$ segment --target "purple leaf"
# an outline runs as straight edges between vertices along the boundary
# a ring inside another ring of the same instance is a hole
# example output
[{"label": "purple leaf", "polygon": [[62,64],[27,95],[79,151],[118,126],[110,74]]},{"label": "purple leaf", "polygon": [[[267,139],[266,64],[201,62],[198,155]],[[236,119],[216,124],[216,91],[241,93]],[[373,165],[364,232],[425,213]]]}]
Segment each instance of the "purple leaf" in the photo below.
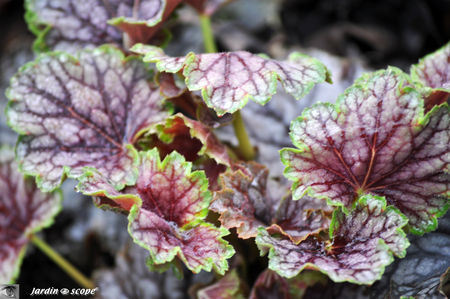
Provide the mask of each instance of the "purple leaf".
[{"label": "purple leaf", "polygon": [[270,234],[278,233],[287,237],[297,244],[306,239],[309,235],[316,234],[323,230],[328,229],[330,224],[330,219],[327,215],[332,213],[330,209],[323,200],[306,196],[302,198],[295,201],[288,197],[280,201],[279,205],[272,221],[272,225],[266,228]]},{"label": "purple leaf", "polygon": [[225,228],[218,228],[204,221],[207,214],[212,194],[208,190],[208,182],[204,173],[200,171],[191,172],[192,163],[187,162],[178,152],[172,152],[161,163],[157,148],[150,151],[140,153],[141,160],[136,185],[118,191],[108,184],[108,180],[98,172],[85,173],[77,189],[88,195],[105,196],[124,209],[124,203],[128,204],[134,200],[136,204],[132,206],[128,216],[129,222],[129,232],[135,242],[149,251],[150,255],[151,266],[155,268],[163,268],[177,257],[193,272],[197,273],[201,270],[210,271],[212,267],[219,273],[224,274],[228,267],[227,259],[234,254],[234,249],[221,238],[229,233]]},{"label": "purple leaf", "polygon": [[287,167],[285,173],[287,177],[295,181],[293,186],[294,200],[307,193],[319,198],[325,198],[335,205],[342,205],[349,209],[361,194],[371,194],[385,197],[389,205],[393,205],[408,217],[411,230],[416,233],[421,233],[435,229],[437,222],[436,218],[445,213],[449,205],[448,199],[450,183],[449,167],[450,155],[450,122],[448,105],[444,104],[424,115],[421,95],[409,87],[408,77],[395,68],[365,75],[361,78],[340,97],[336,105],[319,104],[305,111],[291,126],[291,137],[293,144],[300,149],[283,149],[280,156]]},{"label": "purple leaf", "polygon": [[117,188],[136,183],[137,151],[130,145],[155,123],[164,119],[168,114],[160,100],[159,89],[148,82],[151,78],[149,71],[140,61],[134,58],[125,58],[121,52],[113,48],[105,46],[92,51],[81,51],[77,59],[66,54],[52,53],[40,56],[37,60],[26,65],[12,79],[8,94],[10,101],[7,111],[8,122],[21,136],[17,145],[17,156],[22,170],[27,174],[36,176],[38,185],[42,190],[52,190],[58,186],[66,173],[69,177],[76,178],[80,177],[85,166],[94,167],[106,175]]},{"label": "purple leaf", "polygon": [[433,106],[439,105],[448,101],[450,94],[450,43],[447,44],[435,52],[430,54],[419,60],[419,63],[411,67],[411,75],[413,79],[419,87],[424,87],[425,101],[425,105],[426,111],[431,110]]},{"label": "purple leaf", "polygon": [[19,269],[30,235],[52,224],[54,216],[59,212],[60,208],[61,197],[59,193],[41,193],[31,178],[26,178],[18,171],[18,167],[14,160],[14,155],[13,151],[6,148],[1,148],[0,151],[0,258],[0,283],[4,284],[12,282],[18,275]]},{"label": "purple leaf", "polygon": [[328,208],[324,202],[313,198],[305,197],[298,201],[292,201],[289,196],[283,199],[272,196],[273,191],[268,188],[268,169],[264,166],[254,162],[244,164],[234,165],[233,170],[229,170],[220,176],[222,190],[215,192],[214,200],[210,208],[221,215],[219,219],[226,228],[237,228],[238,237],[245,239],[255,237],[258,231],[258,227],[266,227],[271,232],[277,232],[287,236],[297,243],[304,239],[310,234],[317,233],[329,227],[330,219],[320,210]]},{"label": "purple leaf", "polygon": [[303,299],[305,293],[308,288],[317,284],[321,287],[326,284],[327,280],[326,276],[316,271],[305,271],[291,279],[287,279],[279,275],[275,272],[269,269],[267,269],[261,273],[253,285],[249,299]]},{"label": "purple leaf", "polygon": [[134,1],[128,0],[127,3],[121,3],[117,14],[108,23],[117,27],[128,35],[131,41],[130,44],[132,45],[136,43],[147,43],[155,34],[160,28],[164,20],[166,20],[177,6],[183,1],[181,0],[148,0]]},{"label": "purple leaf", "polygon": [[269,252],[269,268],[281,275],[288,278],[294,277],[306,267],[316,269],[328,275],[332,280],[337,282],[348,281],[360,284],[371,284],[380,278],[386,266],[393,261],[392,254],[402,257],[406,254],[406,249],[410,244],[401,228],[407,223],[407,219],[396,209],[391,207],[386,208],[386,203],[383,198],[377,198],[369,195],[361,198],[358,205],[350,215],[346,215],[339,209],[334,212],[332,225],[330,229],[330,240],[324,240],[318,236],[310,236],[304,241],[297,245],[288,239],[282,239],[270,235],[265,229],[260,229],[255,241],[263,254]]},{"label": "purple leaf", "polygon": [[159,29],[158,25],[171,13],[180,0],[144,0],[140,1],[126,0],[87,0],[83,1],[67,0],[52,1],[48,0],[26,0],[26,18],[30,28],[38,37],[34,46],[37,51],[52,50],[59,50],[72,53],[84,48],[93,48],[109,42],[120,47],[123,43],[123,35],[121,31],[110,25],[115,25],[127,33],[132,43],[140,42],[147,43]]},{"label": "purple leaf", "polygon": [[435,52],[428,55],[421,59],[418,64],[411,66],[411,75],[415,81],[421,84],[426,87],[443,90],[443,91],[450,92],[450,42]]},{"label": "purple leaf", "polygon": [[234,269],[228,273],[223,277],[219,280],[213,284],[205,288],[201,289],[197,292],[197,298],[200,299],[245,299],[244,295],[242,294],[241,285],[240,279],[235,269]]},{"label": "purple leaf", "polygon": [[184,57],[168,57],[160,48],[138,44],[133,47],[132,51],[144,55],[144,61],[155,63],[159,71],[173,73],[182,72],[185,77],[187,88],[191,91],[200,90],[207,105],[215,110],[219,116],[228,112],[232,113],[242,108],[251,99],[262,105],[268,102],[276,91],[278,80],[282,83],[286,91],[298,99],[306,95],[316,83],[320,83],[329,80],[329,74],[325,66],[315,59],[299,53],[292,53],[287,61],[278,61],[266,58],[243,51],[222,53],[204,54],[195,54],[191,52]]}]

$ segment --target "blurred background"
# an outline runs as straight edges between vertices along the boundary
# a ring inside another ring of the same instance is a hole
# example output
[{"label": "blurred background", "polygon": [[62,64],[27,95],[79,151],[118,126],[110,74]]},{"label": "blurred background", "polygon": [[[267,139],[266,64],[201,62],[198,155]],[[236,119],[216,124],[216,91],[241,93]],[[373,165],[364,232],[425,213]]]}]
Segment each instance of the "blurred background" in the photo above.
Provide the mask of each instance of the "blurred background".
[{"label": "blurred background", "polygon": [[[236,0],[214,15],[212,20],[218,46],[221,51],[246,50],[255,53],[265,53],[275,58],[285,58],[291,51],[300,50],[318,58],[332,70],[334,85],[317,86],[309,96],[298,102],[282,93],[276,95],[273,101],[264,107],[252,103],[243,110],[243,115],[248,125],[253,142],[258,146],[260,161],[268,165],[272,171],[272,177],[282,179],[283,167],[279,161],[278,148],[291,145],[287,134],[290,121],[300,114],[304,107],[318,101],[332,101],[363,72],[393,65],[407,71],[418,59],[442,46],[450,40],[450,0],[379,0],[375,1],[349,0]],[[131,243],[126,229],[127,221],[126,216],[100,210],[93,206],[91,199],[83,197],[73,191],[74,183],[67,180],[63,187],[65,196],[64,209],[57,217],[54,225],[43,232],[43,237],[53,248],[66,257],[85,274],[94,276],[103,291],[98,297],[107,298],[189,298],[188,292],[213,280],[213,275],[206,273],[196,275],[186,274],[184,280],[178,280],[169,273],[160,275],[149,273],[145,267],[145,251]],[[354,298],[382,298],[392,285],[404,283],[414,288],[428,279],[439,279],[440,271],[449,266],[449,255],[440,256],[445,249],[450,256],[450,224],[447,216],[440,225],[439,231],[423,237],[419,243],[413,243],[409,260],[396,261],[388,270],[384,278],[370,290],[342,283],[328,290],[317,290],[304,298],[344,298],[349,294]],[[31,48],[34,38],[24,21],[23,0],[0,0],[0,110],[4,110],[7,100],[4,94],[10,79],[20,66],[35,58]],[[18,282],[21,286],[22,294],[29,294],[32,287],[74,288],[78,286],[44,255],[29,245]],[[178,9],[178,17],[168,24],[173,36],[167,50],[168,54],[183,55],[190,51],[203,52],[203,42],[196,13],[189,6]],[[17,137],[6,125],[3,113],[0,117],[0,143],[14,145]],[[436,267],[429,266],[420,279],[408,282],[407,267],[415,269],[423,262],[434,263]],[[429,251],[425,243],[440,244],[434,255],[439,262],[422,258],[421,250]],[[222,139],[235,142],[230,130],[223,129],[217,133]],[[262,133],[261,126],[271,128]]]}]

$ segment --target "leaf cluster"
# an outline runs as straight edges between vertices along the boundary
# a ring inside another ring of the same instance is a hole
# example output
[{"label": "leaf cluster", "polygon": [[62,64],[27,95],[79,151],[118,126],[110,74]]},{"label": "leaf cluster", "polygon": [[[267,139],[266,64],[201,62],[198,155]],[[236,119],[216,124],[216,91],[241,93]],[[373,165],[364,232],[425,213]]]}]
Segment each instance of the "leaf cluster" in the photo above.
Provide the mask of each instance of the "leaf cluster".
[{"label": "leaf cluster", "polygon": [[[194,273],[213,270],[224,277],[196,292],[197,298],[241,298],[247,294],[258,299],[265,290],[286,298],[301,298],[308,287],[325,282],[324,274],[334,281],[369,285],[380,279],[386,267],[397,257],[404,258],[409,242],[406,233],[421,235],[436,229],[438,220],[449,208],[450,182],[450,116],[447,101],[450,90],[450,43],[413,66],[409,75],[394,67],[363,75],[338,98],[336,104],[320,103],[307,109],[292,122],[290,135],[294,147],[280,150],[281,161],[286,165],[285,176],[294,184],[275,180],[265,166],[253,161],[245,161],[238,147],[222,142],[213,129],[229,124],[250,99],[262,106],[272,99],[279,85],[297,99],[304,97],[318,83],[331,82],[331,74],[319,60],[296,52],[282,61],[244,51],[200,54],[190,53],[181,57],[168,57],[158,45],[164,44],[163,25],[182,1],[166,0],[122,1],[72,1],[28,0],[26,19],[37,38],[34,48],[41,53],[36,60],[23,66],[12,79],[7,95],[10,100],[6,113],[9,125],[20,135],[16,148],[17,167],[10,161],[2,162],[9,175],[17,173],[17,168],[26,175],[35,177],[36,185],[44,192],[56,191],[66,177],[78,180],[77,191],[92,197],[96,206],[128,215],[128,231],[134,242],[148,251],[147,265],[151,270],[164,271],[171,268],[180,276],[185,267]],[[36,220],[39,228],[50,223],[60,206],[52,193],[40,193],[35,186],[8,198],[2,197],[1,207],[11,203],[16,208],[29,201],[52,206],[43,214],[29,213],[19,234],[12,236],[1,221],[0,239],[9,239],[0,250],[15,253],[1,260],[0,282],[11,281],[16,275],[26,238],[33,229],[26,226]],[[251,263],[262,263],[253,255],[256,250],[268,257],[268,269],[261,271],[250,292],[243,277]],[[225,1],[187,1],[203,17],[212,15]],[[249,238],[251,251],[240,250]],[[4,185],[16,189],[7,178]],[[95,16],[86,11],[96,9]]]}]

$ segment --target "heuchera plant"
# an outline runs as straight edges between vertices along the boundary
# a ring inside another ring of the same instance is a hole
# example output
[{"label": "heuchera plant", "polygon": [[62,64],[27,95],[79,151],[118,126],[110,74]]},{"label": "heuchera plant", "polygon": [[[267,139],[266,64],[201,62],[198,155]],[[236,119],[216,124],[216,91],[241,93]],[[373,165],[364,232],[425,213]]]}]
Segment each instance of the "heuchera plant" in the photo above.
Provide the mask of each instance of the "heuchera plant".
[{"label": "heuchera plant", "polygon": [[[184,267],[195,273],[213,270],[219,275],[215,282],[195,293],[199,298],[264,298],[264,294],[286,298],[301,297],[309,286],[324,282],[323,272],[333,281],[370,285],[381,277],[385,268],[396,257],[403,258],[409,245],[407,233],[422,235],[436,229],[438,219],[448,210],[450,190],[450,116],[447,101],[450,90],[450,43],[413,66],[409,75],[394,67],[363,75],[338,98],[336,104],[320,103],[306,110],[292,122],[290,135],[295,148],[280,149],[281,161],[286,165],[285,176],[294,182],[291,189],[287,182],[272,180],[269,169],[257,162],[258,156],[248,139],[240,112],[249,99],[264,106],[276,92],[279,85],[297,99],[304,97],[318,83],[331,82],[331,73],[316,59],[296,52],[283,61],[243,51],[216,53],[209,17],[227,1],[202,0],[84,1],[28,0],[26,18],[37,39],[34,47],[40,54],[35,60],[22,67],[12,79],[7,95],[10,100],[6,112],[8,123],[20,135],[16,147],[17,166],[12,160],[11,152],[2,149],[0,186],[3,190],[0,205],[0,283],[10,282],[16,277],[24,246],[36,230],[49,224],[60,208],[56,193],[40,193],[29,177],[34,176],[38,188],[45,192],[55,192],[66,177],[78,180],[77,191],[93,197],[96,206],[128,215],[128,231],[134,242],[148,251],[148,265],[151,270],[164,271],[171,268],[181,276]],[[206,53],[190,53],[181,57],[170,57],[160,48],[164,23],[182,2],[189,4],[198,12],[204,35]],[[268,255],[268,266],[248,289],[239,269],[245,266],[245,261],[229,263],[234,254],[246,257],[242,244],[250,247],[250,254]],[[232,122],[239,143],[236,147],[220,141],[213,129]]]}]

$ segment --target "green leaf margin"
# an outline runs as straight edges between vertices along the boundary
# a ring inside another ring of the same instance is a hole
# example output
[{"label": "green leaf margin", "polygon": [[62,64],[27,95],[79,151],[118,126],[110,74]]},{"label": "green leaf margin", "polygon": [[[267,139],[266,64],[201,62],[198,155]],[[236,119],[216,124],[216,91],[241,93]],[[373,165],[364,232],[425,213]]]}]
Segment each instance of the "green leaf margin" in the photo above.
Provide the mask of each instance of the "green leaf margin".
[{"label": "green leaf margin", "polygon": [[[417,95],[420,107],[418,116],[417,114],[414,128],[416,132],[424,128],[428,123],[432,115],[443,107],[447,107],[450,113],[450,106],[446,103],[434,107],[425,114],[424,100],[421,93],[415,88],[410,76],[399,69],[395,67],[390,66],[385,70],[381,70],[369,73],[365,73],[360,77],[348,88],[338,98],[335,104],[329,103],[317,103],[303,111],[301,115],[291,122],[290,129],[290,133],[291,141],[297,148],[284,148],[279,150],[281,161],[286,167],[283,173],[285,177],[292,181],[294,181],[292,185],[292,199],[297,200],[306,195],[317,198],[326,200],[328,206],[341,208],[343,212],[347,215],[355,208],[360,197],[354,201],[350,210],[342,203],[327,196],[317,195],[309,185],[302,194],[295,191],[302,183],[292,172],[293,168],[289,166],[288,152],[295,154],[301,154],[310,150],[305,143],[296,141],[296,137],[293,132],[296,127],[307,119],[309,114],[318,107],[325,106],[333,108],[336,113],[346,112],[341,108],[341,104],[345,101],[345,98],[355,90],[366,90],[366,86],[368,81],[376,80],[376,76],[391,72],[399,76],[402,80],[397,89],[399,94],[413,93]],[[431,219],[434,222],[421,230],[410,227],[407,229],[412,233],[418,235],[422,235],[427,232],[435,230],[438,224],[437,219],[445,214],[450,206],[450,201],[438,210]],[[444,171],[450,173],[450,164]],[[443,196],[450,197],[450,190]]]},{"label": "green leaf margin", "polygon": [[[50,58],[62,58],[68,62],[79,63],[79,58],[61,51],[52,51],[54,52],[42,53],[36,59],[23,65],[13,77],[14,79],[18,74],[27,70],[38,66],[43,59]],[[120,50],[114,46],[105,44],[94,49],[89,49],[78,52],[81,53],[91,53],[95,55],[102,54],[111,54],[119,56],[123,64],[125,64],[131,61],[142,61],[138,56],[127,56]],[[125,183],[116,185],[115,188],[118,190],[122,189],[126,186],[134,185],[137,179],[139,160],[138,158],[139,154],[132,144],[123,143],[123,148],[127,150],[129,154],[133,159],[134,168],[132,177],[128,178]],[[16,159],[19,166],[20,171],[28,175],[35,177],[37,186],[42,190],[46,192],[50,192],[58,188],[65,179],[67,177],[76,179],[78,178],[70,175],[70,167],[64,166],[60,181],[54,188],[48,189],[43,187],[43,180],[41,174],[34,172],[25,172],[22,168],[21,162]],[[27,132],[23,131],[20,127],[13,126],[7,117],[6,121],[9,127],[19,134],[18,140],[16,146],[17,151],[17,146],[24,137],[27,136]],[[4,111],[8,117],[8,111],[16,100],[11,96],[11,87],[8,87],[5,94],[9,100]],[[173,106],[161,99],[168,114],[171,114],[173,110]],[[135,134],[134,140],[141,136],[151,128],[149,127],[141,129],[141,130]],[[149,78],[154,77],[154,71],[147,67]],[[89,167],[84,167],[82,171],[89,171]],[[150,79],[146,81],[150,82]]]},{"label": "green leaf margin", "polygon": [[[53,225],[55,217],[61,212],[62,208],[63,194],[62,190],[58,188],[58,189],[53,190],[51,196],[57,196],[57,209],[54,214],[49,217],[45,220],[34,227],[26,230],[23,233],[28,240],[30,235],[34,234],[40,231]],[[12,277],[11,275],[11,280],[6,283],[13,284],[19,276],[21,266],[23,261],[28,244],[25,244],[21,249],[14,267]],[[10,146],[6,145],[0,145],[0,153],[3,157],[3,152],[8,151],[12,152],[14,150]],[[23,175],[23,180],[32,180],[32,177],[27,175]]]},{"label": "green leaf margin", "polygon": [[[182,73],[185,78],[186,87],[191,91],[201,91],[202,97],[209,108],[214,109],[219,117],[227,113],[232,113],[241,109],[247,104],[250,99],[259,104],[264,105],[271,100],[277,91],[278,82],[281,82],[284,89],[298,100],[308,94],[315,85],[324,82],[332,83],[330,71],[317,59],[307,55],[297,52],[291,53],[286,61],[287,62],[295,63],[296,60],[301,59],[307,59],[313,62],[313,64],[318,66],[318,72],[321,72],[320,80],[316,82],[310,82],[304,85],[305,87],[302,93],[298,94],[294,94],[290,92],[285,88],[285,84],[281,79],[279,74],[275,71],[271,71],[271,80],[269,84],[269,89],[270,93],[268,97],[261,101],[257,101],[254,96],[248,94],[239,100],[239,105],[230,110],[223,110],[215,106],[208,95],[208,87],[204,88],[192,88],[192,81],[189,76],[188,76],[192,69],[192,62],[196,60],[197,56],[193,51],[185,55],[184,61],[179,63],[176,67],[170,68],[165,68],[159,57],[166,56],[162,49],[157,47],[140,44],[136,44],[130,49],[131,51],[139,54],[143,54],[143,62],[156,63],[156,68],[161,72],[177,73],[183,69]],[[261,54],[259,55],[255,55],[265,59],[269,59],[267,55]]]},{"label": "green leaf margin", "polygon": [[[378,245],[388,253],[389,257],[389,262],[382,266],[380,273],[374,280],[365,283],[354,280],[336,279],[330,276],[327,271],[312,263],[306,263],[299,268],[294,275],[286,275],[282,272],[277,271],[277,267],[272,258],[277,254],[273,245],[261,241],[261,236],[270,234],[261,226],[258,230],[258,234],[255,241],[260,251],[260,255],[263,256],[268,253],[269,263],[268,268],[274,271],[280,275],[287,278],[293,278],[305,269],[312,269],[320,272],[328,276],[332,280],[337,283],[344,282],[348,282],[360,285],[370,285],[381,278],[385,271],[385,268],[394,261],[394,254],[382,238],[379,238]],[[332,222],[330,225],[330,231],[329,235],[332,236],[333,231],[338,228],[338,217],[337,213],[341,213],[345,215],[343,207],[341,206],[333,211]],[[387,204],[383,197],[367,195],[368,196],[361,197],[358,203],[364,204],[369,200],[381,200],[384,206]],[[409,242],[404,231],[400,228],[404,227],[402,226],[397,229],[409,244]],[[404,257],[406,254],[406,250],[398,257]],[[407,218],[401,213],[398,214],[404,219]],[[389,208],[394,211],[397,212],[397,208]]]}]

